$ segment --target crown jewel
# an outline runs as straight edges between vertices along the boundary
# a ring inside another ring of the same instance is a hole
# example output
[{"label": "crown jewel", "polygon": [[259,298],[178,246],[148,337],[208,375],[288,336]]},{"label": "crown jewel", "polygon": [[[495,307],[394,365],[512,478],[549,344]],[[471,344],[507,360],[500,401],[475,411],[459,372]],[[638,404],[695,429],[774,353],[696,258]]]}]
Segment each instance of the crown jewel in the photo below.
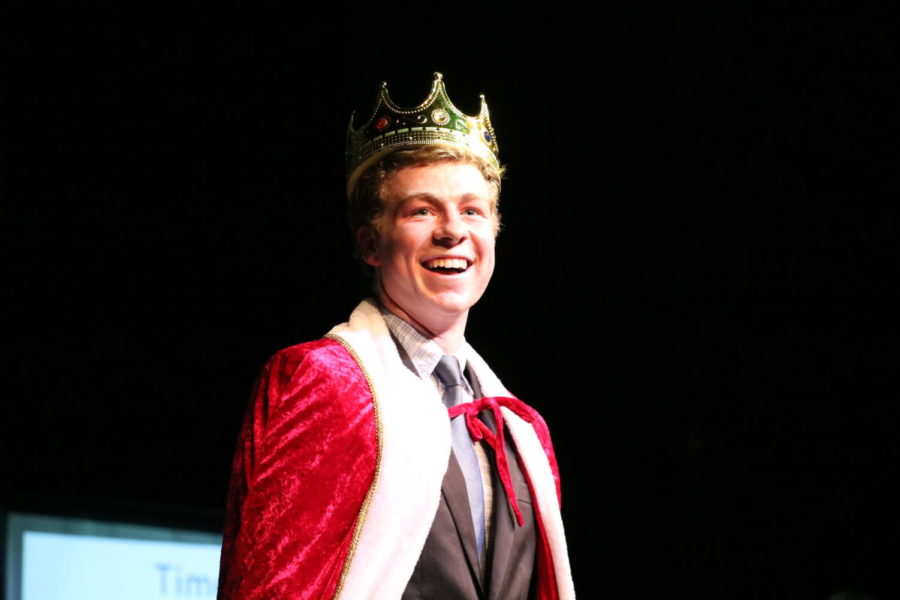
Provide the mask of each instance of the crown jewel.
[{"label": "crown jewel", "polygon": [[347,194],[351,193],[359,174],[387,151],[401,147],[442,143],[466,147],[488,161],[499,169],[498,146],[484,97],[480,95],[481,107],[478,116],[468,116],[455,107],[449,99],[441,73],[435,72],[430,93],[420,105],[411,109],[402,109],[389,98],[386,81],[381,83],[374,110],[366,123],[358,129],[353,129],[354,113],[351,117],[347,135],[346,154]]}]

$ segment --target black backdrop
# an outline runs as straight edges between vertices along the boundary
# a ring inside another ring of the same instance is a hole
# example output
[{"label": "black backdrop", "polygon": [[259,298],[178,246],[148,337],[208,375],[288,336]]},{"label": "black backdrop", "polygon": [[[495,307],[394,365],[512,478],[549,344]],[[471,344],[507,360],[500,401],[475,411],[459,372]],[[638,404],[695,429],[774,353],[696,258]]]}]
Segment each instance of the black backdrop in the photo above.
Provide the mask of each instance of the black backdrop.
[{"label": "black backdrop", "polygon": [[381,79],[402,106],[419,103],[439,69],[455,104],[472,114],[486,94],[507,173],[496,279],[471,316],[468,336],[512,390],[543,412],[556,438],[575,578],[581,597],[825,598],[839,590],[858,590],[878,599],[897,597],[896,391],[897,340],[890,327],[897,299],[898,98],[900,74],[895,15],[873,8],[800,9],[785,3],[733,3],[708,13],[669,6],[579,11],[564,6],[484,8],[396,3],[286,11],[227,3],[186,3],[174,10],[99,2],[74,9],[48,5],[27,15],[4,6],[0,200],[4,417],[2,507],[219,528],[234,437],[256,369],[276,349],[319,336],[346,316],[366,290],[343,220],[342,141],[351,111],[368,114]]}]

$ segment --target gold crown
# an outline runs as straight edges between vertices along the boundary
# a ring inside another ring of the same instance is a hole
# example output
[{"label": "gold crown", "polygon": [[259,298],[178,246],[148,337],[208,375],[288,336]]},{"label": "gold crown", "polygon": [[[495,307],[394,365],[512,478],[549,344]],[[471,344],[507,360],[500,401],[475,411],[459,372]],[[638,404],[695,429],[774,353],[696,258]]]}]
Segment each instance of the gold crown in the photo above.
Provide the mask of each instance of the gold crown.
[{"label": "gold crown", "polygon": [[375,107],[369,120],[358,129],[354,130],[353,125],[355,113],[351,115],[347,136],[346,155],[347,194],[350,195],[360,173],[388,151],[401,147],[444,143],[466,147],[499,169],[498,147],[484,95],[480,95],[481,107],[478,117],[468,116],[455,107],[449,99],[441,73],[435,72],[431,90],[427,98],[417,107],[407,110],[400,108],[390,99],[387,88],[387,82],[382,82],[377,97]]}]

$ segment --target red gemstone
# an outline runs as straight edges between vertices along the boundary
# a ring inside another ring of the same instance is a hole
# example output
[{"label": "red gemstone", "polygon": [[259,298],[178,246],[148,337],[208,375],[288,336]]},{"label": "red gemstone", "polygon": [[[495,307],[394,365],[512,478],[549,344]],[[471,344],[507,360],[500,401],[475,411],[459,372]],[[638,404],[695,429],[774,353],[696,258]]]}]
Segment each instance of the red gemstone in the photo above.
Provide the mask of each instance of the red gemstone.
[{"label": "red gemstone", "polygon": [[375,123],[375,128],[380,131],[384,129],[388,126],[390,122],[387,117],[381,116]]}]

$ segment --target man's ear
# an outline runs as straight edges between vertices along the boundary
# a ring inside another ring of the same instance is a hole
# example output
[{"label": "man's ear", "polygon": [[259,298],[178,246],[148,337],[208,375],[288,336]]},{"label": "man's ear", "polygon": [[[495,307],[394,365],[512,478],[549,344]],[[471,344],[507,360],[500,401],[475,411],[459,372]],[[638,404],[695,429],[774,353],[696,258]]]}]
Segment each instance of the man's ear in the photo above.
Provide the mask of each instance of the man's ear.
[{"label": "man's ear", "polygon": [[357,229],[356,236],[358,247],[363,260],[369,265],[373,267],[381,266],[377,254],[378,232],[372,224],[364,224]]}]

